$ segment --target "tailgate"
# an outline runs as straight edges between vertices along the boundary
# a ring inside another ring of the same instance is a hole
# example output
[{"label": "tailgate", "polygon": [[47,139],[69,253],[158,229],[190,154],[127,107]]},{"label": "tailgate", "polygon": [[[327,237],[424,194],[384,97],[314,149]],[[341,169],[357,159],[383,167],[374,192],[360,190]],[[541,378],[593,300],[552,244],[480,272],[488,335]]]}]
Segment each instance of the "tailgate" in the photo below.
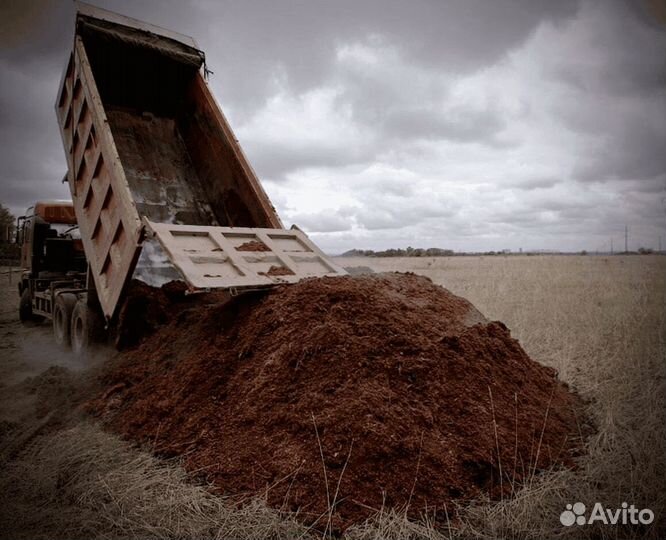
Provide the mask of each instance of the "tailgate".
[{"label": "tailgate", "polygon": [[154,234],[165,251],[191,287],[201,289],[238,289],[263,287],[281,283],[293,283],[308,277],[333,276],[345,275],[346,271],[331,260],[299,229],[247,228],[166,224],[152,222],[144,218],[148,231]]}]

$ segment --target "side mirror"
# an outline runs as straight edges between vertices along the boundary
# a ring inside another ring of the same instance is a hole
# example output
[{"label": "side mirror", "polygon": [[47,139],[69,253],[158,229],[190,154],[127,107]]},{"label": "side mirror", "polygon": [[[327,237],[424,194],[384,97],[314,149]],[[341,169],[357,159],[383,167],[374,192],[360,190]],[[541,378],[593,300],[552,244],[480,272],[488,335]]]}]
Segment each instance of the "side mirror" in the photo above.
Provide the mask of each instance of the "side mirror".
[{"label": "side mirror", "polygon": [[22,245],[24,237],[23,231],[25,223],[25,220],[28,218],[25,216],[21,216],[17,218],[16,231],[15,240],[15,244]]}]

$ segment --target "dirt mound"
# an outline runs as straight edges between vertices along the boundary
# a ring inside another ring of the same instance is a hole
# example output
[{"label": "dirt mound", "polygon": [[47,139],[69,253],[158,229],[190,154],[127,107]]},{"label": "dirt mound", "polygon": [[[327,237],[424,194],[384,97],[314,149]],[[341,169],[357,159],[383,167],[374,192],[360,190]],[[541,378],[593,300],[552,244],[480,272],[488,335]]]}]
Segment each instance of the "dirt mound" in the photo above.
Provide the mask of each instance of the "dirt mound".
[{"label": "dirt mound", "polygon": [[220,303],[227,299],[225,293],[209,293],[193,295],[186,295],[187,285],[180,281],[173,281],[165,284],[159,288],[154,288],[139,280],[132,280],[129,285],[122,304],[119,310],[115,342],[116,347],[120,350],[137,345],[146,337],[175,318],[180,311],[205,303]]},{"label": "dirt mound", "polygon": [[497,497],[539,470],[560,464],[569,465],[578,439],[577,400],[551,370],[531,360],[501,322],[488,322],[470,303],[423,278],[407,273],[306,280],[262,295],[237,298],[225,304],[203,304],[181,312],[176,319],[127,353],[105,378],[106,392],[90,406],[124,436],[153,445],[160,454],[183,456],[185,466],[212,481],[223,494],[264,496],[272,506],[298,511],[303,521],[340,530],[384,507],[407,507],[413,516],[426,509],[443,520],[452,500],[465,500],[485,493]]},{"label": "dirt mound", "polygon": [[273,276],[294,275],[294,272],[288,268],[283,266],[272,266],[265,272],[259,272],[258,275]]},{"label": "dirt mound", "polygon": [[252,240],[244,243],[236,247],[236,251],[261,252],[267,252],[271,250],[261,241],[256,240]]}]

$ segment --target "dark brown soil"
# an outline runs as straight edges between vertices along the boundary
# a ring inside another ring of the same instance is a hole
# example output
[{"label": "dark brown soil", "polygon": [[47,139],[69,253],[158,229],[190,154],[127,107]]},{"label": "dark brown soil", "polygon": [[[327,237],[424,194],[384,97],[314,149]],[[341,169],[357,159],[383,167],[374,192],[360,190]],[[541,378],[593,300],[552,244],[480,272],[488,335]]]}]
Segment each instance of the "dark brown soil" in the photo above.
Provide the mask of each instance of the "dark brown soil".
[{"label": "dark brown soil", "polygon": [[222,494],[265,496],[270,505],[299,512],[302,520],[324,530],[332,506],[332,529],[340,531],[382,508],[407,508],[416,517],[425,509],[443,520],[454,513],[452,503],[484,495],[509,496],[512,483],[519,484],[535,472],[555,466],[572,466],[572,456],[579,444],[578,400],[556,376],[554,371],[531,360],[501,322],[489,322],[465,300],[423,278],[409,274],[380,274],[306,280],[259,295],[238,297],[225,304],[203,304],[180,312],[178,317],[121,358],[103,380],[107,391],[89,406],[123,436],[152,445],[163,456],[182,456],[186,468],[212,481]]},{"label": "dark brown soil", "polygon": [[279,276],[294,275],[294,272],[288,268],[283,266],[271,266],[268,271],[264,272],[259,272],[258,275],[273,276]]},{"label": "dark brown soil", "polygon": [[253,240],[244,243],[234,249],[237,251],[260,252],[267,252],[271,250],[261,241]]},{"label": "dark brown soil", "polygon": [[187,295],[187,285],[181,281],[172,281],[159,288],[154,288],[139,280],[131,280],[118,314],[118,321],[116,326],[115,345],[120,350],[137,345],[144,339],[172,320],[183,310],[206,303],[217,303],[224,302],[227,298],[226,293],[219,292],[191,295]]}]

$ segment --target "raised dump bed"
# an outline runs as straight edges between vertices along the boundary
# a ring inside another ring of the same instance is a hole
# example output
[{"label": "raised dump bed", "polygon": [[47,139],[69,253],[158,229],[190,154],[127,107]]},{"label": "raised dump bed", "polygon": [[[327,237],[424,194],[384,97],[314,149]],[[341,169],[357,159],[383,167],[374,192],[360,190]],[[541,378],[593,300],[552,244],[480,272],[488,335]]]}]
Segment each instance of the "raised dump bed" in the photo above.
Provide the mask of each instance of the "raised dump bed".
[{"label": "raised dump bed", "polygon": [[[150,222],[159,237],[160,225],[198,227],[281,229],[282,224],[207,85],[204,55],[191,38],[80,3],[77,15],[74,47],[62,81],[56,108],[69,168],[67,177],[82,238],[100,306],[108,321],[113,317],[123,292],[134,271],[146,234],[146,223]],[[298,277],[345,273],[312,245],[303,234],[284,231],[309,247],[322,263],[306,264],[290,269]],[[200,279],[205,275],[194,258],[184,265],[180,254],[175,265],[192,287],[237,287],[237,280],[227,283],[220,279]],[[252,272],[242,281],[248,286],[264,286],[276,278]],[[195,244],[201,240],[192,233],[184,242]],[[167,254],[172,253],[172,243],[166,242]]]}]

